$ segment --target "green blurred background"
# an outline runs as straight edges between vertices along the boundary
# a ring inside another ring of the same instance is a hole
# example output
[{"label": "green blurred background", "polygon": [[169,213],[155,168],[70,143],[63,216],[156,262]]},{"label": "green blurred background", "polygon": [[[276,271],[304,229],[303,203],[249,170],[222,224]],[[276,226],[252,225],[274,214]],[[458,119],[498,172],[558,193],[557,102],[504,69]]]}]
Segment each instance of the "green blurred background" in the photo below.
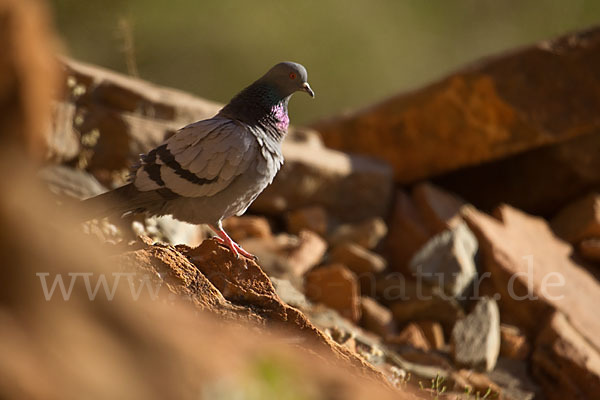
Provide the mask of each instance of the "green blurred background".
[{"label": "green blurred background", "polygon": [[[51,0],[57,25],[64,38],[65,51],[75,58],[127,73],[133,71],[127,64],[127,54],[133,54],[140,78],[181,89],[222,103],[278,61],[291,60],[303,63],[307,67],[311,84],[318,95],[314,101],[304,95],[297,95],[289,108],[293,123],[303,123],[344,110],[361,107],[402,90],[418,87],[482,56],[600,23],[600,0],[333,0],[329,1],[237,0]],[[125,51],[129,39],[133,39],[133,53]]]}]

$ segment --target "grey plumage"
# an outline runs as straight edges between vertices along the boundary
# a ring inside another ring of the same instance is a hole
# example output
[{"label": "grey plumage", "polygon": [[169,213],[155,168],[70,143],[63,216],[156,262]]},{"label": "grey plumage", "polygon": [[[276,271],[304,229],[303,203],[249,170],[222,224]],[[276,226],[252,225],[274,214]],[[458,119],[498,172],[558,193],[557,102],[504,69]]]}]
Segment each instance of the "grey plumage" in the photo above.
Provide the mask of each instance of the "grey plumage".
[{"label": "grey plumage", "polygon": [[299,64],[287,62],[278,64],[269,70],[266,74],[233,98],[215,117],[185,126],[162,144],[141,157],[139,163],[133,168],[130,183],[115,190],[85,201],[96,210],[90,218],[108,215],[145,212],[151,215],[171,215],[176,219],[197,224],[209,224],[232,250],[250,256],[232,241],[222,229],[221,221],[230,216],[243,214],[258,195],[271,183],[282,164],[281,142],[286,134],[289,121],[287,108],[290,97],[295,91],[305,91],[315,96],[308,84],[306,70]]}]

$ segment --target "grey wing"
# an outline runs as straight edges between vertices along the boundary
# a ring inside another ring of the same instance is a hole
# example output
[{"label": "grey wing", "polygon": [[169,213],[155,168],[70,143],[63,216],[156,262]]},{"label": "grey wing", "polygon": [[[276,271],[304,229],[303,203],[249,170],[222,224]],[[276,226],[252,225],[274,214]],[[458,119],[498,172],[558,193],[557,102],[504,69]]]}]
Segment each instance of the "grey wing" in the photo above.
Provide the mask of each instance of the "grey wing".
[{"label": "grey wing", "polygon": [[141,162],[133,178],[133,184],[140,191],[168,190],[179,196],[188,197],[197,197],[212,196],[228,187],[234,179],[249,169],[259,153],[258,143],[252,134],[247,131],[245,127],[229,119],[215,117],[189,125],[183,128],[161,145],[141,157]]}]

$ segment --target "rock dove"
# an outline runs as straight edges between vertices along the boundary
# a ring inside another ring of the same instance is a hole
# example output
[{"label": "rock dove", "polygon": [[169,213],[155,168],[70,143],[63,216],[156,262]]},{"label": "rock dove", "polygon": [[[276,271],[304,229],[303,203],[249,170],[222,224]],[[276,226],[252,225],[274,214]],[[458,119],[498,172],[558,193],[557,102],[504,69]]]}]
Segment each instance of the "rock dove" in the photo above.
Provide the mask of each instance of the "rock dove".
[{"label": "rock dove", "polygon": [[228,246],[237,258],[241,255],[256,259],[232,240],[223,229],[222,220],[232,215],[242,215],[256,198],[273,180],[283,162],[281,146],[289,124],[288,103],[294,92],[303,91],[314,97],[314,93],[307,81],[307,71],[302,65],[292,62],[281,62],[273,67],[263,76],[239,93],[212,118],[193,123],[182,128],[160,145],[140,157],[139,163],[131,170],[130,183],[114,190],[86,200],[84,204],[95,211],[86,219],[145,212],[150,215],[171,215],[176,219],[195,224],[208,224],[221,242]]}]

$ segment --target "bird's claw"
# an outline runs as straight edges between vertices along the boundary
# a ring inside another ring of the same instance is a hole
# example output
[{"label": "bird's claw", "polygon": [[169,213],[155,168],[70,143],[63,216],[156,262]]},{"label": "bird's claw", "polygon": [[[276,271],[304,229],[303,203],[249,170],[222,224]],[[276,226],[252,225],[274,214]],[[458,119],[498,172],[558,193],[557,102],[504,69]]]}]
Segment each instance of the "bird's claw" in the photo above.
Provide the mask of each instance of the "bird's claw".
[{"label": "bird's claw", "polygon": [[241,255],[252,260],[257,263],[258,257],[250,253],[245,250],[239,245],[229,238],[226,239],[217,235],[215,239],[220,243],[226,246],[235,256],[236,260],[240,260]]}]

